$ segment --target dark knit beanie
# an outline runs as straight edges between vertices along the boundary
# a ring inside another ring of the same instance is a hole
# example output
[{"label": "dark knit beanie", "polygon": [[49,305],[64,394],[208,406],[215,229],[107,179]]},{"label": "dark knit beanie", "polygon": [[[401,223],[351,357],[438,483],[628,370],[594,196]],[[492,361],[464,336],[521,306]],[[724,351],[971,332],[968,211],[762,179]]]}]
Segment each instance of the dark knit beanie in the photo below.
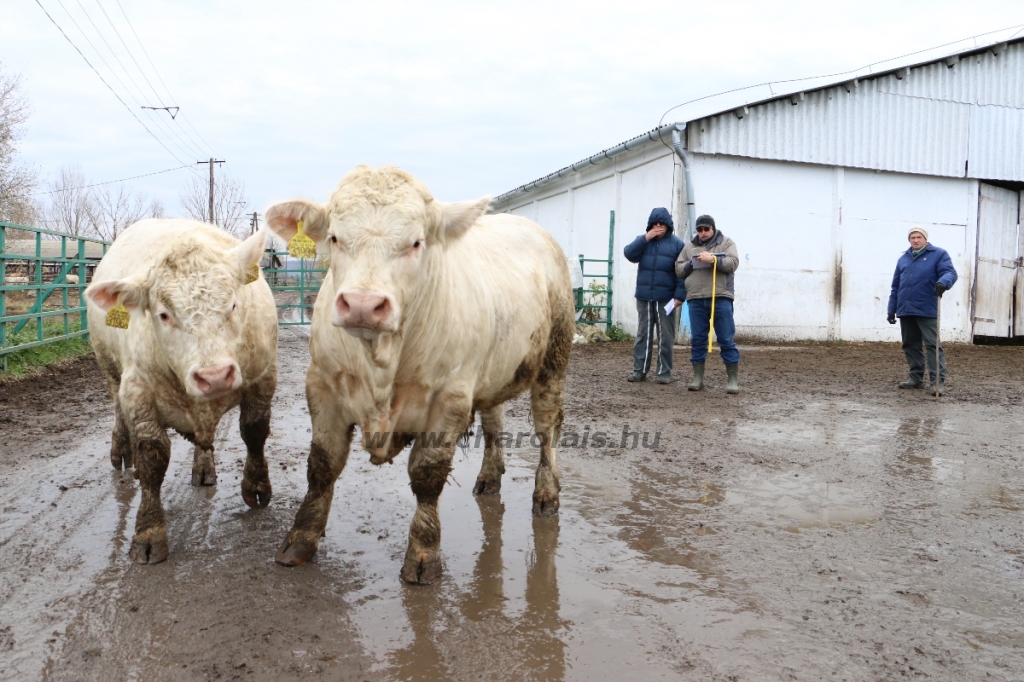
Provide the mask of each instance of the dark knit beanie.
[{"label": "dark knit beanie", "polygon": [[713,229],[717,229],[714,219],[710,215],[704,214],[706,215],[702,215],[696,219],[695,227],[705,226],[709,226]]}]

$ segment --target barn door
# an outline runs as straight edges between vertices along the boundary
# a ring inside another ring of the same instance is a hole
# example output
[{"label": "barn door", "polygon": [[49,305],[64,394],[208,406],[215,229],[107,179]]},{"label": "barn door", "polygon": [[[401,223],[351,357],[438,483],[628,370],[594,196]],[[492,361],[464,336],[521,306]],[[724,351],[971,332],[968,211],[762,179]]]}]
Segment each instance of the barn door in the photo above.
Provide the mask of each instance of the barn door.
[{"label": "barn door", "polygon": [[1024,264],[1022,264],[1024,253],[1024,230],[1021,230],[1021,222],[1024,217],[1024,192],[1018,192],[1018,254],[1016,276],[1014,304],[1014,336],[1024,336]]},{"label": "barn door", "polygon": [[1009,337],[1013,329],[1013,303],[1016,274],[1018,240],[1017,231],[1019,204],[1018,192],[982,183],[980,186],[977,271],[973,335]]}]

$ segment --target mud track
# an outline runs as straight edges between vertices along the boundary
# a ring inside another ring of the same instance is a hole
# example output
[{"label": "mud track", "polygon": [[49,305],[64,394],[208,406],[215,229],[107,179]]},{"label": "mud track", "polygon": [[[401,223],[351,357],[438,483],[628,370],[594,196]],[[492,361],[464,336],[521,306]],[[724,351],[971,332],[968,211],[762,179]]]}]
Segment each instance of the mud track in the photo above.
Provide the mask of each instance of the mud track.
[{"label": "mud track", "polygon": [[[280,381],[268,450],[274,497],[268,509],[250,510],[238,494],[244,450],[233,413],[218,432],[218,487],[190,487],[190,446],[177,437],[163,494],[172,552],[166,564],[136,567],[127,556],[139,494],[136,480],[107,463],[112,413],[96,364],[86,358],[39,377],[0,385],[0,680],[435,680],[615,680],[1024,679],[1024,476],[1021,461],[1024,352],[1018,348],[951,347],[950,387],[942,400],[894,387],[906,373],[895,345],[818,346],[744,353],[739,396],[725,396],[722,365],[709,365],[708,390],[689,394],[684,385],[627,384],[632,349],[623,343],[576,347],[566,397],[567,429],[588,435],[588,446],[561,450],[562,512],[553,519],[532,519],[529,506],[537,453],[527,442],[507,450],[508,464],[501,495],[475,499],[471,491],[482,453],[473,441],[457,454],[451,482],[441,500],[445,579],[428,589],[403,586],[397,579],[414,504],[403,464],[374,468],[357,448],[339,482],[326,537],[314,562],[292,570],[272,561],[305,489],[304,463],[310,436],[301,383],[308,358],[304,338],[282,332]],[[529,432],[527,402],[509,404],[506,430]],[[595,447],[601,430],[611,447]]]}]

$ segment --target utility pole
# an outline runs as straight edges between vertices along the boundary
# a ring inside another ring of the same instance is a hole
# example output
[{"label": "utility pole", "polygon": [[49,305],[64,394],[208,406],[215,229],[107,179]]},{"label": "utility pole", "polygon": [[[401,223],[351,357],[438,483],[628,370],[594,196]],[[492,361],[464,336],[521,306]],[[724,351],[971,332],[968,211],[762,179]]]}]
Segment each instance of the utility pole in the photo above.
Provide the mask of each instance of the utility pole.
[{"label": "utility pole", "polygon": [[251,215],[250,220],[250,235],[253,235],[259,228],[258,219],[258,213],[254,211]]},{"label": "utility pole", "polygon": [[226,162],[223,160],[218,160],[211,158],[207,161],[197,161],[197,165],[202,164],[209,164],[210,177],[209,180],[209,223],[216,225],[214,217],[214,172],[215,164],[221,164]]}]

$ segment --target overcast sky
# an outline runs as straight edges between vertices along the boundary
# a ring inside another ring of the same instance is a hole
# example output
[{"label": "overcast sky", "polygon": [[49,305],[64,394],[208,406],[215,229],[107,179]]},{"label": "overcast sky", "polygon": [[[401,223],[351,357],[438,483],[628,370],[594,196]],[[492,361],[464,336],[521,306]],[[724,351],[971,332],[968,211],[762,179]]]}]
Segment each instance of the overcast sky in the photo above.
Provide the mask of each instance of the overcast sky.
[{"label": "overcast sky", "polygon": [[[1024,4],[1016,0],[946,0],[865,2],[557,2],[288,2],[151,0],[4,0],[0,9],[0,57],[6,70],[20,73],[33,110],[21,147],[22,157],[46,178],[63,164],[76,164],[95,183],[161,170],[213,156],[228,161],[222,168],[247,184],[250,211],[296,195],[324,201],[343,174],[357,164],[396,164],[421,177],[441,200],[457,200],[497,194],[655,127],[666,109],[690,99],[756,83],[838,72],[1024,22]],[[131,189],[161,200],[172,215],[180,212],[178,193],[192,171],[184,169],[127,182]],[[132,111],[114,96],[48,18],[44,7]],[[184,117],[141,111],[139,105],[178,105]],[[133,111],[170,151],[133,119]],[[665,120],[686,119],[676,111]]]}]

